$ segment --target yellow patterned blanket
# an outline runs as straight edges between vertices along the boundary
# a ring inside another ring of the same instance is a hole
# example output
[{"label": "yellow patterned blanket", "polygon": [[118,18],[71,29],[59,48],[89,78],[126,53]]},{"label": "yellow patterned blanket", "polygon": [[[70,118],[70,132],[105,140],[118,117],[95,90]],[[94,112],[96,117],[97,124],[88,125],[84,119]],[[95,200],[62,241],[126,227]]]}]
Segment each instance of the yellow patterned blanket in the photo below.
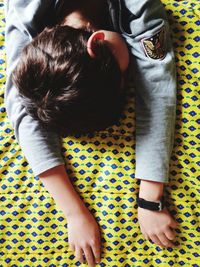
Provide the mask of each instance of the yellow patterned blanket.
[{"label": "yellow patterned blanket", "polygon": [[[134,157],[134,128],[134,93],[130,90],[127,95],[128,103],[120,124],[109,128],[96,134],[83,137],[72,137],[63,138],[62,153],[66,160],[66,167],[71,180],[75,187],[98,222],[102,230],[102,244],[103,250],[101,263],[95,266],[116,267],[166,267],[170,266],[199,267],[200,263],[200,156],[200,93],[199,89],[200,35],[200,0],[181,1],[171,0],[162,0],[168,12],[175,51],[178,76],[177,107],[175,142],[170,164],[170,181],[165,190],[170,212],[179,223],[176,233],[175,248],[162,248],[144,239],[139,227],[137,216],[136,196],[139,188],[139,183],[134,177],[135,162]],[[34,176],[15,138],[12,127],[6,117],[6,112],[4,103],[5,63],[4,30],[5,22],[3,10],[3,0],[0,1],[0,127],[0,267],[22,267],[29,266],[36,267],[81,266],[73,254],[68,248],[67,229],[67,222],[62,211],[57,207],[53,199],[38,178]]]}]

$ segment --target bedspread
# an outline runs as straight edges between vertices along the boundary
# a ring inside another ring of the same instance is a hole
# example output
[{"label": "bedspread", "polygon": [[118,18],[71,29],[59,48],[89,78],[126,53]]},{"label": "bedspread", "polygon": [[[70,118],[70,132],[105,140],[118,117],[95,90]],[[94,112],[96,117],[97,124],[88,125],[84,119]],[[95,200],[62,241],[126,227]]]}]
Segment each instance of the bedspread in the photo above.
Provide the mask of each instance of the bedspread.
[{"label": "bedspread", "polygon": [[[176,230],[175,248],[161,248],[150,240],[145,240],[140,230],[137,215],[136,196],[139,190],[139,180],[135,179],[134,171],[135,167],[135,143],[134,134],[135,130],[134,95],[133,85],[127,91],[127,102],[126,107],[118,123],[102,131],[92,134],[81,136],[69,136],[62,139],[62,153],[66,163],[66,169],[71,181],[88,208],[92,212],[99,224],[102,231],[102,254],[101,263],[95,266],[116,267],[165,267],[169,266],[200,267],[200,261],[200,148],[200,93],[199,89],[200,35],[200,0],[183,1],[163,0],[169,18],[175,53],[178,78],[176,123],[175,140],[170,162],[170,173],[169,182],[165,188],[165,195],[169,211],[179,224]],[[7,118],[4,102],[5,71],[6,65],[5,58],[4,35],[5,20],[3,10],[3,1],[0,2],[0,156],[0,266],[4,267],[33,266],[31,267],[88,266],[79,262],[68,248],[67,221],[63,213],[56,204],[38,177],[34,175],[15,138],[13,130]]]}]

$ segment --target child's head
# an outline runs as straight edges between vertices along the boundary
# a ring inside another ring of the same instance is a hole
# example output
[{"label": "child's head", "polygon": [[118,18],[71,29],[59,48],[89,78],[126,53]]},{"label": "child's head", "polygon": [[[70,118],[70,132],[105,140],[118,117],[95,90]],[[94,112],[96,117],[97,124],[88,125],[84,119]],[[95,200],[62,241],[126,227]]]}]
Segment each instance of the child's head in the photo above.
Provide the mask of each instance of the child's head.
[{"label": "child's head", "polygon": [[36,37],[24,48],[17,66],[13,73],[13,81],[18,89],[24,105],[28,113],[37,120],[39,120],[42,126],[48,129],[64,134],[84,133],[102,129],[114,123],[118,118],[123,109],[124,103],[124,93],[121,87],[121,70],[115,58],[106,44],[98,39],[93,44],[93,50],[95,57],[89,56],[87,44],[92,32],[82,29],[77,29],[67,26],[57,26],[50,29],[46,29]]}]

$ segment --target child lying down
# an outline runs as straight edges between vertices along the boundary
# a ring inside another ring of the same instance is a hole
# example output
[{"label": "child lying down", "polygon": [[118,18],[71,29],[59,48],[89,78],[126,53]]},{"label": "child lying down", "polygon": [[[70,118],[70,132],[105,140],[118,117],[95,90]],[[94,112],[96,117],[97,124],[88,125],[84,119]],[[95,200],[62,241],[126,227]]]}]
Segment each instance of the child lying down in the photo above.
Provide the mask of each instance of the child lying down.
[{"label": "child lying down", "polygon": [[30,1],[14,0],[7,0],[6,5],[6,38],[7,60],[7,79],[5,95],[5,101],[8,117],[12,124],[17,139],[35,175],[39,175],[46,187],[63,210],[68,220],[69,245],[71,249],[75,251],[77,258],[83,263],[83,253],[91,267],[94,261],[100,261],[100,235],[97,223],[76,193],[67,176],[60,150],[59,136],[63,134],[85,133],[103,129],[117,121],[123,109],[126,85],[127,73],[131,69],[134,81],[136,102],[136,164],[135,177],[141,180],[138,202],[138,217],[141,230],[145,237],[162,246],[173,246],[174,233],[171,228],[175,228],[177,224],[165,207],[158,208],[158,204],[162,206],[164,183],[168,183],[169,162],[173,144],[176,103],[176,77],[174,57],[166,14],[162,3],[158,0],[128,0],[116,1],[112,0],[62,1],[48,1],[34,0]]}]

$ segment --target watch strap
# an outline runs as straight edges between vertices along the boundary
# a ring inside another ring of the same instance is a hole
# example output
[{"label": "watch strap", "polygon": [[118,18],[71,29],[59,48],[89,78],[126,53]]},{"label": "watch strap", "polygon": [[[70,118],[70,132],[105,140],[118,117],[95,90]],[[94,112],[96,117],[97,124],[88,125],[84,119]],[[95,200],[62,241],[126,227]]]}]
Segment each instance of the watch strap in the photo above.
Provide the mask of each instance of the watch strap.
[{"label": "watch strap", "polygon": [[165,206],[164,200],[164,196],[162,196],[160,201],[158,202],[148,201],[142,198],[141,199],[138,195],[137,199],[137,203],[139,207],[150,210],[157,211],[161,211]]}]

